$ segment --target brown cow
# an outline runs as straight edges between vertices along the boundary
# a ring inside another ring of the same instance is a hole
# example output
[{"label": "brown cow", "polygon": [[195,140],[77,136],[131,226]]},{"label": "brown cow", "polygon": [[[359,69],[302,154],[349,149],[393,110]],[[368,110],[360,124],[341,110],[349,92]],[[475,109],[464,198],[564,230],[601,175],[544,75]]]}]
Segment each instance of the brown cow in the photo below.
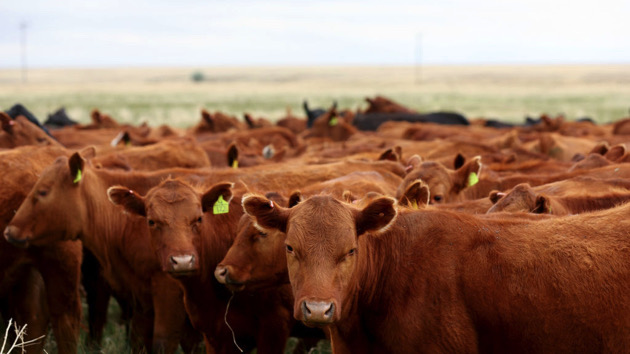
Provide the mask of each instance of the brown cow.
[{"label": "brown cow", "polygon": [[[130,185],[139,190],[154,182],[142,176],[117,174],[118,180],[108,180],[110,172],[90,168],[80,154],[76,153],[69,158],[61,156],[50,166],[45,169],[5,230],[4,235],[6,239],[15,244],[23,246],[31,245],[38,246],[51,245],[60,240],[72,240],[80,238],[88,249],[97,257],[114,292],[128,295],[127,300],[134,303],[132,323],[132,346],[137,352],[142,347],[169,352],[174,351],[186,328],[186,318],[181,296],[181,290],[159,270],[159,264],[150,248],[149,231],[145,221],[134,215],[124,215],[107,200],[106,189],[115,182]],[[186,347],[190,347],[189,343],[181,343]]]},{"label": "brown cow", "polygon": [[335,105],[325,113],[317,118],[313,123],[312,127],[305,136],[311,138],[328,138],[334,141],[345,141],[347,140],[358,131],[351,123],[352,116],[340,115],[337,111]]},{"label": "brown cow", "polygon": [[[251,219],[247,215],[239,221],[237,234],[234,242],[223,259],[217,267],[215,275],[219,281],[229,287],[233,284],[238,285],[231,290],[247,288],[265,288],[288,281],[286,261],[284,254],[283,235],[278,235],[278,231],[262,233],[254,227]],[[350,202],[363,198],[365,194],[372,193],[379,195],[393,195],[396,185],[400,183],[400,179],[391,175],[388,181],[380,174],[373,171],[368,172],[354,172],[342,177],[314,184],[292,193],[287,202],[277,192],[271,192],[267,194],[270,199],[277,203],[291,207],[295,205],[305,196],[321,194],[331,195],[339,199],[343,198]],[[420,181],[413,182],[401,198],[402,204],[417,208],[428,203],[428,188]]]},{"label": "brown cow", "polygon": [[[74,242],[63,242],[48,246],[23,250],[14,247],[2,239],[0,243],[0,289],[0,301],[8,301],[8,313],[4,311],[5,321],[12,317],[16,319],[30,318],[34,321],[29,322],[27,339],[31,339],[47,334],[48,320],[47,310],[50,314],[50,321],[60,353],[76,353],[81,319],[81,305],[79,293],[79,283],[81,259],[81,244]],[[0,215],[0,227],[4,228],[9,222],[35,182],[43,168],[59,156],[67,153],[65,149],[54,146],[39,147],[33,146],[26,146],[0,152],[0,170],[4,171],[0,178],[2,189],[0,196],[0,204],[2,208]],[[42,295],[37,289],[42,290],[45,295],[45,310],[37,299]],[[30,281],[34,278],[44,279],[45,289],[39,289],[41,283]],[[36,353],[38,348],[31,348]]]},{"label": "brown cow", "polygon": [[414,113],[415,111],[408,108],[390,99],[383,96],[377,96],[373,98],[366,97],[365,100],[369,104],[368,108],[363,113]]},{"label": "brown cow", "polygon": [[188,184],[178,180],[167,179],[156,187],[151,189],[144,198],[126,187],[118,186],[108,188],[109,199],[115,204],[123,206],[127,212],[145,217],[151,230],[151,243],[164,271],[174,276],[184,288],[186,307],[194,326],[203,333],[207,344],[220,352],[236,351],[229,328],[223,321],[225,315],[237,337],[235,342],[244,346],[256,345],[258,353],[281,353],[293,324],[290,313],[290,289],[288,284],[278,289],[258,292],[253,296],[240,292],[231,297],[226,289],[218,288],[211,275],[233,241],[236,225],[242,214],[238,198],[232,201],[231,183],[219,183],[200,194]]},{"label": "brown cow", "polygon": [[192,134],[196,135],[206,133],[213,133],[224,132],[232,130],[242,130],[247,129],[246,125],[235,117],[219,112],[212,114],[202,108],[201,113],[202,118],[200,122],[190,130]]},{"label": "brown cow", "polygon": [[0,112],[0,122],[2,125],[2,131],[0,131],[0,148],[13,148],[18,146],[31,145],[36,145],[40,146],[47,145],[62,146],[57,141],[49,136],[40,128],[23,116],[19,116],[13,119],[7,114],[3,112]]},{"label": "brown cow", "polygon": [[260,229],[286,231],[287,262],[295,299],[294,316],[303,322],[327,328],[332,335],[333,352],[575,352],[623,352],[630,342],[630,242],[625,234],[625,217],[630,211],[629,205],[594,213],[531,222],[526,219],[495,218],[489,219],[442,211],[396,211],[394,199],[384,197],[376,199],[360,210],[330,197],[315,196],[290,209],[277,206],[264,197],[250,194],[243,197],[244,210],[254,217]]},{"label": "brown cow", "polygon": [[[545,184],[534,189],[527,183],[519,184],[506,194],[495,191],[490,193],[489,198],[495,204],[487,211],[490,213],[503,211],[514,212],[529,212],[539,214],[568,215],[611,208],[630,200],[630,190],[618,188],[610,184],[603,185],[596,180],[591,180],[587,188],[575,189],[574,193],[566,195],[556,195],[556,188],[546,188]],[[545,188],[551,190],[553,194],[544,192]]]}]

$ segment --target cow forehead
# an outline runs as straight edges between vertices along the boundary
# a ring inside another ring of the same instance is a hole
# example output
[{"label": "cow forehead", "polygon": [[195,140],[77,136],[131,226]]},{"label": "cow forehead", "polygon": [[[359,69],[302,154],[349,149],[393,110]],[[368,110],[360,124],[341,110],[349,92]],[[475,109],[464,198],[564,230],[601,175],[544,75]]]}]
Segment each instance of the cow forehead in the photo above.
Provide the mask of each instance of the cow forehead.
[{"label": "cow forehead", "polygon": [[147,208],[147,212],[150,216],[163,219],[175,219],[179,220],[183,216],[189,215],[191,218],[196,217],[196,214],[200,213],[201,207],[200,197],[193,188],[178,181],[167,180],[147,193],[146,200]]},{"label": "cow forehead", "polygon": [[287,233],[287,241],[299,241],[307,246],[312,245],[326,245],[330,246],[342,243],[353,242],[356,237],[356,230],[352,207],[329,196],[314,196],[292,208]]}]

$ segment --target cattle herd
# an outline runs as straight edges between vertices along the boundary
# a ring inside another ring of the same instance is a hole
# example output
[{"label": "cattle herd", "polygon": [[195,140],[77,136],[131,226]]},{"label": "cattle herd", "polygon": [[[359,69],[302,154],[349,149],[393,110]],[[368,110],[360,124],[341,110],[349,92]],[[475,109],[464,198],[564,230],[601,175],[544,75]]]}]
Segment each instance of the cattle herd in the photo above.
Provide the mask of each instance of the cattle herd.
[{"label": "cattle herd", "polygon": [[[186,129],[167,126],[125,125],[94,109],[91,124],[76,124],[61,109],[42,124],[21,104],[0,113],[0,169],[3,237],[0,244],[0,310],[5,326],[9,318],[28,327],[26,341],[46,334],[50,325],[59,353],[75,353],[82,347],[99,348],[111,296],[119,302],[129,331],[129,347],[134,352],[174,353],[180,346],[184,352],[235,353],[257,349],[258,353],[282,353],[289,337],[297,337],[305,351],[321,340],[328,340],[334,353],[617,353],[630,351],[630,217],[630,151],[630,117],[607,125],[544,115],[518,125],[446,112],[419,114],[385,97],[368,98],[368,109],[357,112],[332,108],[312,111],[305,102],[305,119],[289,113],[274,124],[246,113],[244,121],[223,113],[202,110],[199,124]],[[87,302],[87,325],[82,325],[81,297]],[[43,353],[43,342],[25,348],[30,353]],[[87,343],[79,343],[79,331],[88,331]]]}]

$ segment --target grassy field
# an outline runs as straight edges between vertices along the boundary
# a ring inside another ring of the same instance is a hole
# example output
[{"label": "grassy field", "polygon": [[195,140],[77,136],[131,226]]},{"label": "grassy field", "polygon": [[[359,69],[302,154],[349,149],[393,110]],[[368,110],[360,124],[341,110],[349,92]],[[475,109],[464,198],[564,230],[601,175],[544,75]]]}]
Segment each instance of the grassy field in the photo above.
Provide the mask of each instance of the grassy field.
[{"label": "grassy field", "polygon": [[[383,94],[419,111],[454,110],[471,117],[499,118],[508,121],[522,121],[526,115],[552,114],[563,113],[570,119],[588,116],[600,122],[611,122],[627,116],[630,105],[630,65],[573,65],[567,66],[428,66],[420,68],[408,67],[358,67],[168,68],[92,69],[35,69],[28,72],[27,83],[22,83],[20,70],[0,70],[0,107],[5,109],[16,102],[22,102],[40,118],[64,105],[70,117],[87,123],[90,109],[98,108],[121,121],[131,123],[147,122],[152,125],[167,123],[181,127],[190,126],[200,119],[199,108],[224,111],[240,116],[244,111],[276,120],[283,115],[287,107],[302,115],[301,103],[306,97],[313,106],[327,106],[336,99],[341,107],[354,109],[366,106],[363,100],[366,96]],[[194,72],[202,73],[206,79],[196,84],[190,79]]]}]

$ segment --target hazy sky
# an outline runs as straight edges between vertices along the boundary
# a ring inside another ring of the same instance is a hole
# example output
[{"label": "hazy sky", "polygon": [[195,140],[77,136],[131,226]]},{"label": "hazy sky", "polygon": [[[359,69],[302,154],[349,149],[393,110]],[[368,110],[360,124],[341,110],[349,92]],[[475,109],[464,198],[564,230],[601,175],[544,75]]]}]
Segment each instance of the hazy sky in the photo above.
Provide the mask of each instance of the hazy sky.
[{"label": "hazy sky", "polygon": [[[426,64],[565,63],[630,63],[630,43],[628,21],[630,14],[630,0],[567,1],[545,0],[495,0],[483,1],[449,0],[310,1],[190,0],[171,1],[167,0],[62,0],[0,0],[0,68],[20,67],[20,22],[27,23],[27,61],[30,67],[172,66],[250,65],[324,65],[347,64],[382,65],[413,64],[419,59]],[[418,57],[418,41],[423,45]]]}]

